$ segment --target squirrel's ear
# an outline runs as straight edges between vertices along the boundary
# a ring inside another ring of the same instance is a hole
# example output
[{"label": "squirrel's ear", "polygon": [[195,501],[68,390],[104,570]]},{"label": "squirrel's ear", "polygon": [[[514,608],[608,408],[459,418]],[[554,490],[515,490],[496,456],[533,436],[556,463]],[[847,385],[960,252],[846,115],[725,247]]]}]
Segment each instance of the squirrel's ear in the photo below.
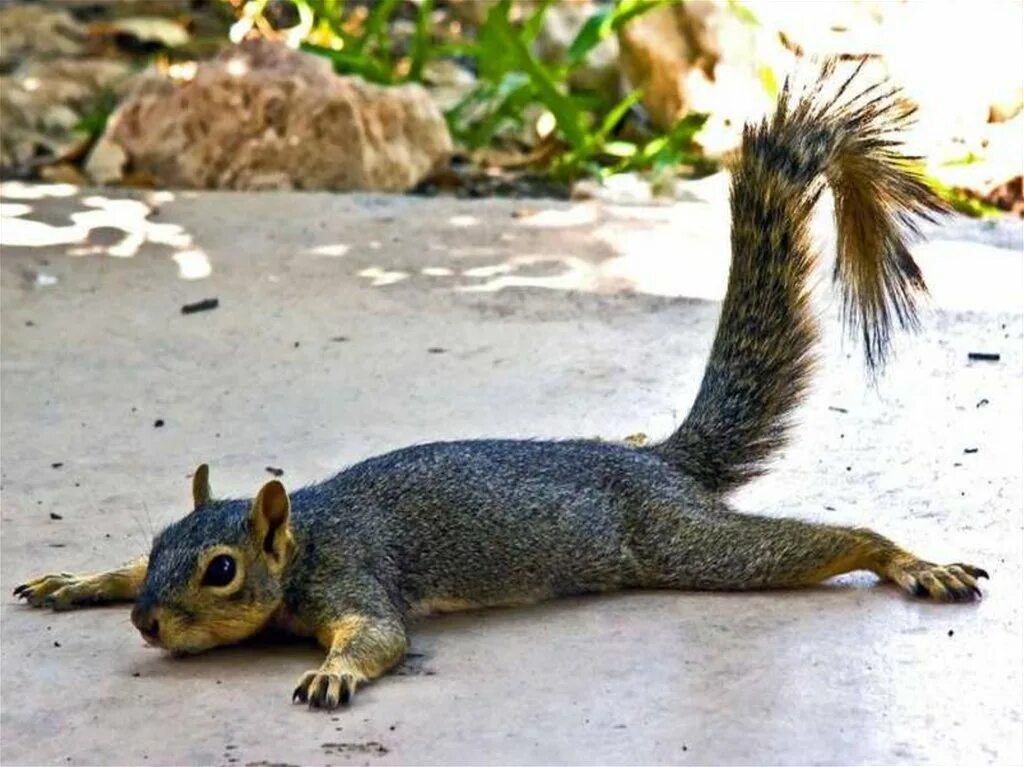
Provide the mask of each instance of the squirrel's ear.
[{"label": "squirrel's ear", "polygon": [[195,471],[192,481],[192,491],[194,503],[194,508],[198,508],[212,499],[209,481],[209,469],[208,465],[204,463],[199,466]]},{"label": "squirrel's ear", "polygon": [[250,530],[256,542],[274,569],[279,569],[285,562],[292,541],[289,527],[290,503],[287,493],[282,483],[277,480],[271,480],[262,487],[252,504],[249,520]]}]

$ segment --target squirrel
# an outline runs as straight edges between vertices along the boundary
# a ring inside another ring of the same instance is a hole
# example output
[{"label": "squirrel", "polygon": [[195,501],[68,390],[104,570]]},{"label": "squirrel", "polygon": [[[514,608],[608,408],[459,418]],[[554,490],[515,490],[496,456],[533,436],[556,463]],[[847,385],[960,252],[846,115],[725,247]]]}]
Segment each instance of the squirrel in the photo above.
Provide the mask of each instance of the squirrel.
[{"label": "squirrel", "polygon": [[844,319],[862,335],[869,371],[885,363],[893,326],[915,327],[915,298],[926,286],[907,246],[921,219],[933,220],[948,210],[920,175],[918,159],[903,155],[898,135],[915,111],[885,80],[854,91],[860,67],[842,81],[829,60],[811,87],[795,90],[787,79],[774,113],[745,127],[731,182],[732,258],[727,289],[707,367],[691,410],[673,435],[649,446],[576,439],[561,441],[472,440],[416,445],[365,460],[317,484],[288,493],[277,479],[265,483],[253,499],[217,499],[212,493],[205,463],[192,476],[193,511],[157,534],[148,556],[119,569],[91,576],[52,573],[21,584],[13,593],[32,605],[59,609],[132,600],[131,620],[147,642],[180,655],[242,640],[272,625],[317,640],[327,652],[323,664],[299,678],[292,700],[328,710],[349,702],[357,687],[384,674],[404,657],[410,621],[424,614],[527,603],[565,595],[626,589],[737,590],[801,587],[858,569],[869,571],[916,597],[959,603],[981,598],[977,580],[989,574],[970,564],[937,565],[919,558],[872,530],[741,513],[730,508],[727,494],[765,471],[766,462],[784,443],[793,412],[805,395],[813,368],[817,332],[807,287],[814,262],[808,229],[813,209],[826,184],[832,189],[838,233],[835,275],[844,299]]}]

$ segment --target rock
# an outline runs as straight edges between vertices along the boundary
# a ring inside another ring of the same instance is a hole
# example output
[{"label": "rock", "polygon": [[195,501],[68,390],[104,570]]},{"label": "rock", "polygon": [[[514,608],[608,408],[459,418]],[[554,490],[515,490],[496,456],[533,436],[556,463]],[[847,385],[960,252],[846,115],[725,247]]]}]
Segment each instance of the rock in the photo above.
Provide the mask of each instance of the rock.
[{"label": "rock", "polygon": [[107,123],[107,130],[87,164],[86,171],[97,179],[109,176],[113,146],[125,152],[125,165],[160,186],[183,188],[262,189],[308,189],[406,191],[448,160],[453,145],[443,116],[421,85],[379,87],[356,77],[336,76],[327,60],[264,40],[251,40],[226,50],[214,60],[199,63],[190,80],[178,81],[150,77],[127,97]]},{"label": "rock", "polygon": [[774,105],[774,72],[787,70],[793,58],[769,31],[744,19],[731,4],[707,0],[691,0],[691,2],[662,6],[636,18],[619,30],[620,54],[623,72],[632,87],[643,90],[642,102],[654,125],[666,130],[679,118],[691,112],[709,113],[711,117],[700,136],[700,142],[709,156],[720,156],[738,144],[744,122],[761,116]]},{"label": "rock", "polygon": [[102,135],[93,147],[89,155],[85,168],[89,178],[93,183],[101,185],[115,185],[122,181],[128,162],[128,156],[124,149],[109,139],[106,135]]},{"label": "rock", "polygon": [[[551,63],[558,63],[564,61],[570,46],[582,26],[598,9],[597,4],[588,0],[553,4],[546,12],[534,44],[537,54],[544,60]],[[609,36],[592,49],[582,63],[574,69],[569,78],[570,85],[575,89],[600,91],[606,93],[616,94],[620,91],[619,44],[615,36]]]},{"label": "rock", "polygon": [[1020,194],[1021,157],[1024,157],[1024,113],[1020,113],[1010,121],[980,125],[968,135],[930,147],[928,169],[929,174],[946,186],[960,190],[1005,210],[1020,213],[1024,207]]},{"label": "rock", "polygon": [[674,8],[663,6],[642,15],[622,27],[618,33],[623,73],[633,88],[642,89],[642,102],[654,124],[661,129],[669,127],[687,111],[689,105],[685,97],[685,79],[692,66],[688,55],[690,48],[677,23]]},{"label": "rock", "polygon": [[16,5],[0,9],[0,71],[7,71],[27,59],[41,59],[79,55],[85,49],[85,30],[67,12],[37,5]]},{"label": "rock", "polygon": [[83,116],[96,107],[97,101],[105,90],[115,90],[125,82],[131,71],[128,65],[120,62],[100,59],[58,59],[50,61],[32,61],[20,67],[15,74],[0,78],[0,167],[17,175],[26,175],[35,166],[62,159],[70,159],[84,150],[89,140],[88,134],[75,129]]},{"label": "rock", "polygon": [[994,206],[1013,213],[1024,218],[1024,177],[1018,175],[1013,178],[995,187],[984,197],[985,201]]},{"label": "rock", "polygon": [[108,23],[109,28],[115,33],[129,36],[141,43],[152,43],[167,47],[177,47],[187,44],[190,39],[189,33],[179,24],[173,20],[152,16],[136,16],[116,19]]},{"label": "rock", "polygon": [[425,63],[423,71],[423,82],[434,101],[441,110],[445,111],[453,107],[475,88],[477,80],[473,74],[450,59],[432,59]]}]

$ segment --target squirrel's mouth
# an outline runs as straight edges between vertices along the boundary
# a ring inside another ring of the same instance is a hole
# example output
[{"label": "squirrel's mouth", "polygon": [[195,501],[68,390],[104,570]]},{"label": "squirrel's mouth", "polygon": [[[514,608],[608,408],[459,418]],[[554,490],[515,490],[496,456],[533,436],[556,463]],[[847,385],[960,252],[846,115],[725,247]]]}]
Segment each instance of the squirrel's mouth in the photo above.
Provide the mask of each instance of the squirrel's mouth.
[{"label": "squirrel's mouth", "polygon": [[164,649],[164,645],[163,644],[158,636],[153,636],[140,632],[145,643],[149,647],[153,648]]}]

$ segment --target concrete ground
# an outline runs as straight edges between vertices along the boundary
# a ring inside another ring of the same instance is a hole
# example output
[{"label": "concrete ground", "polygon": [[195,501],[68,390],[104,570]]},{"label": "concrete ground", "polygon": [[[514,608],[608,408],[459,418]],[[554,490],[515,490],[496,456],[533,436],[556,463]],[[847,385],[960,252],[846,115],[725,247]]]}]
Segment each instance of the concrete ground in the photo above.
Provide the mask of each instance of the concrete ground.
[{"label": "concrete ground", "polygon": [[[897,358],[875,388],[867,384],[856,348],[835,333],[834,306],[822,309],[829,331],[817,388],[776,471],[736,497],[744,509],[875,527],[932,559],[973,562],[991,571],[983,602],[965,607],[914,602],[862,575],[801,592],[738,594],[632,593],[424,620],[414,631],[411,655],[398,672],[359,692],[352,708],[323,714],[289,703],[294,681],[321,658],[311,644],[262,641],[181,660],[144,647],[122,606],[55,615],[16,603],[10,589],[42,571],[104,569],[145,551],[154,530],[188,511],[190,471],[209,460],[216,495],[252,494],[276,466],[289,486],[310,482],[358,458],[416,441],[475,436],[663,435],[686,413],[709,347],[727,267],[728,217],[713,181],[689,203],[660,208],[492,200],[470,202],[375,196],[163,194],[4,185],[2,208],[2,608],[2,762],[6,764],[802,764],[1020,764],[1024,759],[1022,653],[1022,299],[1024,288],[1020,224],[952,224],[916,250],[934,289],[920,335],[900,339]],[[183,316],[181,305],[215,296],[217,309]],[[998,362],[968,361],[969,352],[999,353]]]}]

